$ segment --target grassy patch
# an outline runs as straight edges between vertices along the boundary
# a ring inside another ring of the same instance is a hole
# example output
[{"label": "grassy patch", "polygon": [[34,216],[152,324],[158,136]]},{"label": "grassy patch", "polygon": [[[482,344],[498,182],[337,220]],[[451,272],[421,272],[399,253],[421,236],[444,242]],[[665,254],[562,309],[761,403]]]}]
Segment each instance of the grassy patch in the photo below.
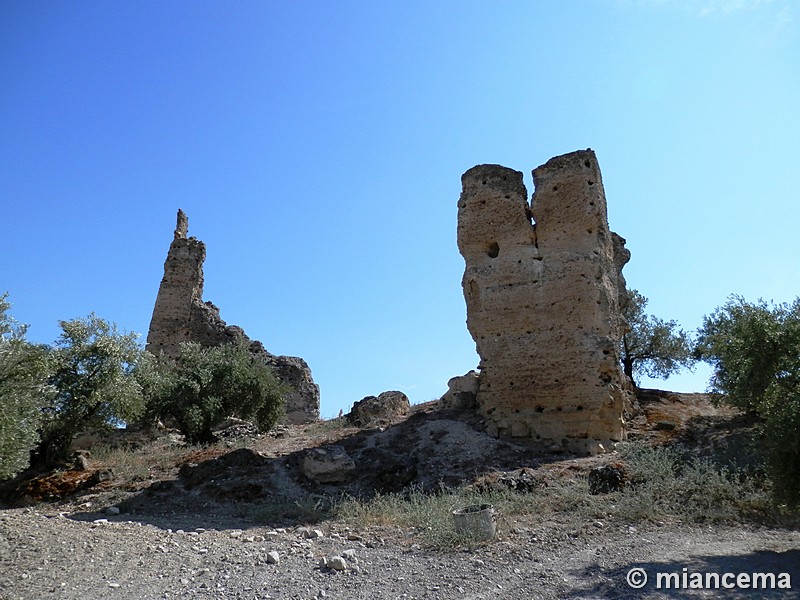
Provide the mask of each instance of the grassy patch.
[{"label": "grassy patch", "polygon": [[514,526],[515,522],[542,523],[552,519],[565,518],[576,523],[593,519],[616,519],[629,522],[669,520],[690,523],[715,523],[748,520],[771,520],[774,516],[768,490],[762,480],[737,472],[721,469],[708,462],[683,459],[676,450],[630,445],[621,454],[631,478],[623,490],[605,495],[590,495],[586,477],[547,480],[547,485],[528,493],[505,490],[478,491],[473,488],[450,489],[442,488],[433,493],[416,490],[400,494],[378,495],[366,501],[349,498],[339,501],[332,511],[333,517],[355,527],[372,526],[404,527],[416,530],[425,543],[433,547],[448,548],[481,543],[455,531],[451,515],[453,508],[474,504],[492,503],[498,512],[500,531]]},{"label": "grassy patch", "polygon": [[416,488],[404,493],[378,495],[366,501],[350,498],[343,499],[336,506],[337,518],[349,525],[357,527],[374,526],[403,527],[415,530],[423,542],[430,546],[444,548],[479,545],[484,541],[469,534],[456,531],[451,512],[458,507],[491,503],[499,514],[499,531],[509,524],[509,517],[530,513],[535,496],[508,490],[482,492],[471,488],[450,489],[443,487],[434,492],[426,492]]},{"label": "grassy patch", "polygon": [[684,522],[702,523],[706,522],[715,523],[739,520],[761,516],[770,510],[769,494],[764,481],[750,474],[718,467],[712,463],[704,460],[684,459],[678,451],[667,447],[651,447],[643,445],[630,445],[623,450],[622,456],[630,471],[630,481],[623,491],[616,495],[615,513],[620,517],[631,520],[654,520],[666,518],[676,518]]}]

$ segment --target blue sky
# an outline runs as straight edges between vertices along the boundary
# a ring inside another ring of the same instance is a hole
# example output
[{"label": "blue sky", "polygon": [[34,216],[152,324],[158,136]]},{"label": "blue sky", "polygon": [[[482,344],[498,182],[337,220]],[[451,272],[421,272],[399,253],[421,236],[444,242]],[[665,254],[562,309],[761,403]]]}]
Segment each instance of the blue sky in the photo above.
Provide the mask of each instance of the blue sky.
[{"label": "blue sky", "polygon": [[[205,298],[220,306],[224,320],[241,326],[274,353],[303,356],[321,387],[323,416],[330,417],[365,396],[399,388],[419,403],[442,395],[448,379],[477,366],[477,354],[466,328],[461,281],[464,265],[456,246],[456,208],[462,172],[479,163],[499,163],[524,172],[531,193],[531,170],[557,154],[590,147],[596,150],[604,178],[611,228],[626,238],[633,257],[624,272],[629,284],[650,299],[649,311],[692,330],[731,294],[782,301],[795,299],[800,278],[796,149],[800,131],[800,6],[790,0],[601,0],[493,2],[343,2],[0,2],[0,291],[9,291],[16,318],[31,325],[29,338],[50,343],[58,336],[58,321],[94,312],[128,330],[146,334],[178,208],[188,212],[191,233],[207,243]],[[651,384],[681,391],[704,391],[709,371],[702,369]]]}]

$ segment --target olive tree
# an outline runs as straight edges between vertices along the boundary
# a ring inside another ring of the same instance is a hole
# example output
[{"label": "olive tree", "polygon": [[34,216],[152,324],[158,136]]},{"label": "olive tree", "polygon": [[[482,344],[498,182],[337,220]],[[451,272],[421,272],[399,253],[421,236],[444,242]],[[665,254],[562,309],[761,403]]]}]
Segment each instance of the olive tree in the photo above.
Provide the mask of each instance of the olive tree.
[{"label": "olive tree", "polygon": [[144,379],[149,415],[174,421],[190,443],[210,443],[214,441],[213,427],[229,416],[254,421],[263,432],[273,426],[281,414],[283,406],[283,390],[263,356],[251,352],[249,343],[240,337],[236,342],[212,347],[203,347],[196,343],[181,343],[180,356],[175,360],[160,356],[157,368],[147,373]]},{"label": "olive tree", "polygon": [[690,336],[674,320],[666,321],[644,312],[649,300],[636,290],[627,290],[628,301],[622,312],[629,325],[629,329],[622,337],[620,352],[624,373],[635,383],[642,375],[664,379],[684,368],[690,368],[694,362],[692,354],[692,342]]},{"label": "olive tree", "polygon": [[761,300],[755,303],[749,303],[739,296],[732,296],[727,303],[705,318],[698,339],[696,356],[714,366],[711,388],[722,395],[724,401],[742,409],[756,414],[763,420],[759,430],[768,469],[772,478],[777,499],[800,506],[800,480],[797,476],[800,471],[800,297],[791,304],[769,304]]},{"label": "olive tree", "polygon": [[8,314],[11,306],[7,299],[8,293],[0,296],[0,480],[13,476],[28,467],[31,451],[40,442],[39,431],[43,411],[49,400],[49,390],[45,383],[47,366],[47,354],[44,347],[29,343],[25,338],[26,326],[19,323]]},{"label": "olive tree", "polygon": [[104,320],[92,313],[87,317],[60,322],[62,333],[49,353],[50,371],[48,382],[55,391],[52,405],[45,411],[40,444],[33,456],[38,463],[52,465],[67,458],[72,439],[81,431],[106,429],[137,419],[145,409],[141,386],[134,373],[142,352],[137,340],[139,336],[135,333],[119,333],[115,324]]}]

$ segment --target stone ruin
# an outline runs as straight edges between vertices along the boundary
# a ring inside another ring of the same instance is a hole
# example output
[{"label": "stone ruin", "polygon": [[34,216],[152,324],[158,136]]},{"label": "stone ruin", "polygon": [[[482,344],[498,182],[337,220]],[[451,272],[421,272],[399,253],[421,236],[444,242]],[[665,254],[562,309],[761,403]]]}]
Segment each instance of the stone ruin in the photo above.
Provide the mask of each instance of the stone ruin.
[{"label": "stone ruin", "polygon": [[[628,383],[619,366],[619,343],[626,326],[620,310],[626,297],[622,268],[631,258],[624,239],[608,229],[606,202],[600,171],[594,152],[588,149],[553,158],[533,171],[534,193],[529,206],[522,173],[499,165],[479,165],[464,173],[458,208],[458,247],[466,263],[462,284],[466,301],[468,329],[476,343],[480,361],[475,397],[490,434],[497,437],[534,438],[554,447],[593,453],[608,451],[613,442],[625,439],[623,408],[630,399]],[[460,382],[451,380],[451,395]]]},{"label": "stone ruin", "polygon": [[194,237],[188,237],[188,217],[183,211],[178,210],[177,224],[164,267],[164,276],[161,282],[148,333],[146,349],[156,355],[162,353],[173,358],[179,355],[180,342],[196,342],[206,347],[229,343],[241,336],[250,342],[252,351],[263,355],[272,367],[278,380],[290,389],[285,395],[285,420],[291,423],[308,423],[319,419],[320,396],[318,386],[314,383],[309,366],[302,358],[274,355],[266,351],[260,341],[250,341],[241,328],[227,325],[221,318],[219,309],[212,303],[203,301],[203,265],[206,254],[205,244]]}]

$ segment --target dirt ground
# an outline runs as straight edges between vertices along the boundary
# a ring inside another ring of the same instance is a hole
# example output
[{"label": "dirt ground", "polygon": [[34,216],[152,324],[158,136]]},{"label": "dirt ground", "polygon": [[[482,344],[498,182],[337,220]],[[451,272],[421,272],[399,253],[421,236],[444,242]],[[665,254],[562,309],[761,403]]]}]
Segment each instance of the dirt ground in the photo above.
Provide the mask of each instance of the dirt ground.
[{"label": "dirt ground", "polygon": [[[283,498],[314,498],[335,492],[362,493],[367,489],[391,490],[410,484],[423,488],[443,482],[455,484],[524,467],[541,478],[581,473],[613,457],[576,458],[485,436],[473,416],[442,411],[432,404],[415,407],[410,416],[368,431],[320,425],[293,427],[219,447],[181,455],[177,463],[155,456],[146,471],[89,485],[79,483],[88,476],[68,470],[38,487],[58,496],[69,481],[82,488],[58,499],[0,511],[0,599],[162,599],[173,598],[290,599],[621,598],[800,598],[800,531],[749,525],[702,526],[668,522],[600,520],[563,511],[546,520],[532,516],[501,523],[497,539],[469,549],[435,550],[423,545],[419,532],[396,527],[346,526],[339,521],[298,522],[282,519],[253,521],[251,508],[271,502],[279,491]],[[710,404],[705,396],[655,393],[644,396],[630,436],[656,444],[680,438],[695,445],[698,454],[722,447],[736,437],[737,417]],[[335,443],[345,448],[365,474],[337,490],[302,479],[297,467],[306,449]],[[695,573],[732,574],[774,573],[776,588],[788,583],[792,589],[725,589],[735,578],[720,581],[720,589],[684,589],[697,581]],[[319,566],[321,558],[345,555],[349,567],[342,571]],[[627,582],[631,569],[643,569],[649,580],[638,590]],[[120,507],[120,514],[108,514],[108,506]],[[93,460],[95,473],[105,466]]]}]

